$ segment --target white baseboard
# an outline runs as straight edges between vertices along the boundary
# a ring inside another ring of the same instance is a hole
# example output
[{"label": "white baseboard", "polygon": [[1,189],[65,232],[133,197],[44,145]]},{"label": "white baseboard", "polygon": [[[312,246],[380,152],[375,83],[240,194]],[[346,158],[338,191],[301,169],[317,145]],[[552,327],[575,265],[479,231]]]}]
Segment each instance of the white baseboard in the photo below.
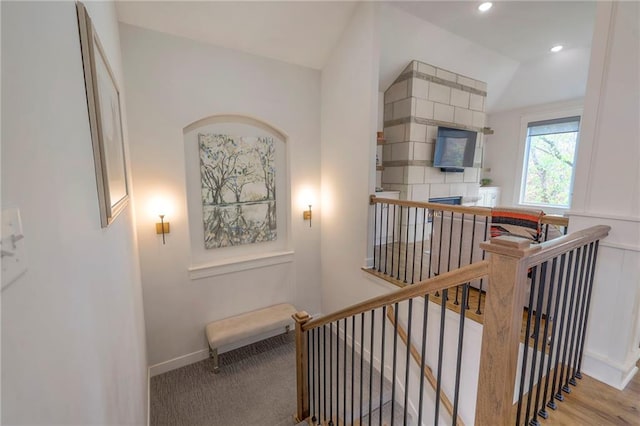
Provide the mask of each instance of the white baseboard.
[{"label": "white baseboard", "polygon": [[585,351],[581,368],[582,372],[619,390],[623,390],[639,370],[636,364],[638,360],[637,357],[626,365],[619,364],[605,357],[595,353]]},{"label": "white baseboard", "polygon": [[150,377],[152,377],[181,367],[195,363],[208,358],[209,354],[208,349],[204,349],[188,354],[177,357],[173,359],[169,360],[153,365],[149,367]]}]

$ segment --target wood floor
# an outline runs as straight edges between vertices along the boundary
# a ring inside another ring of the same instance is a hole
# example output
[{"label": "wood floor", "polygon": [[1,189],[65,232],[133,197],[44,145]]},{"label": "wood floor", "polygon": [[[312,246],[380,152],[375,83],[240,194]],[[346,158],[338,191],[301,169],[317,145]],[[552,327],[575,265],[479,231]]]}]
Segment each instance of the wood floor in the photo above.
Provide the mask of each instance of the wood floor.
[{"label": "wood floor", "polygon": [[558,403],[558,410],[549,410],[549,419],[540,419],[540,426],[570,426],[579,425],[583,426],[618,425],[640,425],[640,373],[638,373],[622,392],[584,374],[583,379],[578,381],[578,386],[574,388],[571,394],[565,395],[565,400]]}]

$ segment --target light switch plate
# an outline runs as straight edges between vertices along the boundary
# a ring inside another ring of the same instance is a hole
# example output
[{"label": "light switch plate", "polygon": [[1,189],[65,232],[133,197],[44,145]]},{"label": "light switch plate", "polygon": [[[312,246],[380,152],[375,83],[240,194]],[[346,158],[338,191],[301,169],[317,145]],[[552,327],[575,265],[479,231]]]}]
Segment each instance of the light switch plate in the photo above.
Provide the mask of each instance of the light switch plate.
[{"label": "light switch plate", "polygon": [[25,243],[19,209],[17,208],[2,209],[2,231],[0,243],[1,253],[1,274],[0,278],[2,290],[4,289],[27,271],[27,263]]}]

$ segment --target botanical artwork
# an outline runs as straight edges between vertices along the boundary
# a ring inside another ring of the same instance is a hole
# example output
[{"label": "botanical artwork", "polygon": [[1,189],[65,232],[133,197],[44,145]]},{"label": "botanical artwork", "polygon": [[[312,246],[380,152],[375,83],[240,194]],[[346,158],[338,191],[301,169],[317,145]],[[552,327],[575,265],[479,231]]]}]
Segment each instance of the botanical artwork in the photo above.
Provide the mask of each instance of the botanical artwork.
[{"label": "botanical artwork", "polygon": [[276,216],[275,145],[273,137],[239,137],[220,134],[198,134],[199,145],[204,227],[204,240],[206,249],[248,244],[275,240],[277,236]]}]

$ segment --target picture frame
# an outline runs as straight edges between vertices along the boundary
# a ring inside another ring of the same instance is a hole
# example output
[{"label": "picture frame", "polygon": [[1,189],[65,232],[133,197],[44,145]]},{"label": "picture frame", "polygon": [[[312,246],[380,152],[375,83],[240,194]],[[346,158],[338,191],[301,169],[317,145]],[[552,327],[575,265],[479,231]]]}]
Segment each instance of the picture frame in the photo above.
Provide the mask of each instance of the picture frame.
[{"label": "picture frame", "polygon": [[92,143],[94,158],[101,225],[102,229],[108,227],[129,203],[129,188],[127,176],[119,89],[113,72],[87,10],[82,3],[77,2],[77,10],[84,75]]}]

